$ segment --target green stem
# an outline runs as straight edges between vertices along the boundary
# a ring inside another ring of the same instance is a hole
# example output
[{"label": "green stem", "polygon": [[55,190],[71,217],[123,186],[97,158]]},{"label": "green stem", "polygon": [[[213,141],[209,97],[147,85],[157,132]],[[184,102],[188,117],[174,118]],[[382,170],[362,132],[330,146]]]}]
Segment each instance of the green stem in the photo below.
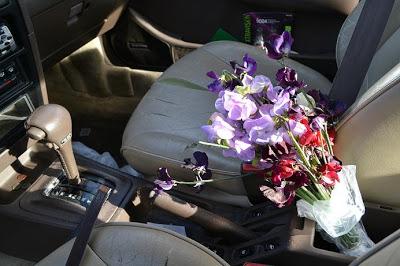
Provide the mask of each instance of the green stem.
[{"label": "green stem", "polygon": [[326,123],[324,126],[324,130],[322,130],[322,134],[327,144],[329,154],[332,156],[333,156],[333,150],[330,140],[327,128],[327,127]]},{"label": "green stem", "polygon": [[287,132],[299,156],[303,163],[307,168],[311,168],[311,165],[305,154],[303,150],[299,144],[290,130],[287,131]]},{"label": "green stem", "polygon": [[225,149],[229,149],[230,147],[224,145],[213,143],[201,141],[197,142],[202,145],[209,146],[211,146]]},{"label": "green stem", "polygon": [[247,174],[239,176],[232,176],[223,178],[215,179],[208,179],[200,181],[182,181],[174,180],[172,181],[176,184],[189,185],[195,185],[199,183],[208,183],[221,181],[230,180],[241,178],[244,178],[249,176],[253,174],[250,173],[248,174]]}]

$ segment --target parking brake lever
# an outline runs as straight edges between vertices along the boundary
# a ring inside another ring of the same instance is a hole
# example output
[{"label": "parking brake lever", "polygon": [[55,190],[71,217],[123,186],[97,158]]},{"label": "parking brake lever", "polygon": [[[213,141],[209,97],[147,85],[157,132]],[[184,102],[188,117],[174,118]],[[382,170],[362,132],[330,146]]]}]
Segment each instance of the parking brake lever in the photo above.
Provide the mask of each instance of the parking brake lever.
[{"label": "parking brake lever", "polygon": [[48,104],[39,107],[30,115],[25,124],[25,128],[27,129],[27,133],[30,138],[37,140],[42,140],[48,143],[50,147],[56,151],[59,157],[66,176],[67,176],[69,182],[75,184],[81,183],[81,181],[74,155],[72,147],[72,124],[71,117],[67,109],[57,104]]}]

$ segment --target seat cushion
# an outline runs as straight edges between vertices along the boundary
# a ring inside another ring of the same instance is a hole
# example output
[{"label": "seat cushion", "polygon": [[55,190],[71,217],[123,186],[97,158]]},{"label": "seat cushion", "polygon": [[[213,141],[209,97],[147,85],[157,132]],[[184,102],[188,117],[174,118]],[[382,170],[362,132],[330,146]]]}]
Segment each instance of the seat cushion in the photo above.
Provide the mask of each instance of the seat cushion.
[{"label": "seat cushion", "polygon": [[[200,244],[188,238],[171,231],[148,225],[136,223],[109,223],[97,227],[92,233],[84,254],[81,265],[99,266],[110,265],[152,265],[156,266],[163,265],[178,265],[187,266],[228,265],[226,262],[213,252]],[[52,253],[36,265],[44,266],[65,265],[73,245],[75,239],[72,239],[57,249]]]},{"label": "seat cushion", "polygon": [[[222,176],[235,176],[240,174],[240,162],[234,159],[223,157],[220,149],[202,146],[192,147],[193,143],[207,140],[199,127],[207,123],[209,117],[215,110],[214,104],[216,96],[206,89],[211,80],[205,75],[208,71],[213,70],[219,73],[231,69],[229,61],[234,60],[241,62],[245,52],[258,61],[258,74],[263,74],[274,80],[276,71],[282,66],[277,61],[268,59],[265,52],[259,48],[241,43],[229,41],[221,41],[207,44],[186,56],[170,67],[151,88],[144,97],[132,115],[126,127],[123,138],[121,152],[128,162],[138,170],[148,175],[154,175],[160,166],[168,167],[171,174],[178,179],[192,179],[192,174],[179,166],[185,158],[191,157],[192,153],[197,150],[205,151],[210,158],[210,166],[216,179]],[[286,64],[296,69],[300,77],[306,81],[311,88],[317,88],[325,92],[330,89],[331,83],[319,73],[293,60],[285,59]],[[233,181],[215,182],[212,185],[226,192],[236,195],[246,195],[241,180],[231,180]]]}]

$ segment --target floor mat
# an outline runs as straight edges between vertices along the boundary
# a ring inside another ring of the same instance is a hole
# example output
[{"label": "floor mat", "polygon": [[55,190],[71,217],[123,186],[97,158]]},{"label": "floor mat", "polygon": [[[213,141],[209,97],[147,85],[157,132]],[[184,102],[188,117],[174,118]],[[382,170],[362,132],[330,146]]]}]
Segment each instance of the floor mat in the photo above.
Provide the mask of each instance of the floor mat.
[{"label": "floor mat", "polygon": [[143,175],[135,170],[131,166],[127,164],[123,166],[118,165],[118,164],[113,157],[109,152],[104,152],[101,154],[99,153],[95,150],[87,146],[80,142],[73,142],[73,145],[72,143],[74,153],[93,160],[99,163],[107,166],[121,171],[129,174],[136,177],[143,177]]},{"label": "floor mat", "polygon": [[112,66],[104,53],[99,38],[92,41],[58,63],[51,68],[45,71],[45,77],[50,103],[56,103],[64,106],[70,111],[73,121],[73,138],[84,143],[100,152],[110,151],[119,163],[123,163],[119,151],[121,144],[123,130],[130,116],[144,95],[161,73],[149,71],[135,70],[125,67]]}]

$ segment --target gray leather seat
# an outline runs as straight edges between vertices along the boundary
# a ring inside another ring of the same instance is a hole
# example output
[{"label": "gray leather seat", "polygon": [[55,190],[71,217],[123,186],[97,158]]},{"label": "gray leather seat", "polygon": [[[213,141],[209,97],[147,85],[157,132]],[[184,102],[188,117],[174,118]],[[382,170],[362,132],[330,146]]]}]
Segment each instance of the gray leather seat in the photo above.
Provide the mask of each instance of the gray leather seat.
[{"label": "gray leather seat", "polygon": [[[148,225],[136,223],[108,223],[96,227],[93,231],[85,251],[81,265],[99,266],[110,265],[138,265],[151,266],[168,265],[185,266],[189,265],[194,266],[205,266],[228,265],[226,262],[213,252],[200,244],[188,238],[171,231]],[[65,265],[74,242],[74,238],[57,249],[37,264],[41,266],[48,266]]]},{"label": "gray leather seat", "polygon": [[[184,266],[188,265],[197,266],[229,265],[214,253],[198,243],[192,240],[170,231],[142,224],[132,223],[109,223],[97,227],[93,232],[85,251],[81,265],[99,266],[110,265],[141,265],[148,266],[171,265]],[[371,266],[375,265],[390,266],[398,265],[400,260],[400,229],[380,242],[372,249],[368,253],[352,262],[350,266]],[[48,266],[65,265],[74,241],[75,240],[71,240],[57,249],[38,263],[39,266]]]},{"label": "gray leather seat", "polygon": [[[258,72],[273,78],[280,65],[275,61],[269,60],[262,50],[242,43],[225,41],[207,44],[181,59],[169,68],[150,89],[132,115],[126,127],[123,138],[121,152],[128,162],[134,167],[145,174],[154,176],[159,166],[169,167],[171,175],[179,179],[190,179],[192,175],[180,167],[183,158],[190,157],[194,150],[204,150],[210,156],[210,166],[213,170],[216,179],[222,176],[234,176],[240,174],[240,162],[230,158],[224,158],[219,148],[212,148],[201,146],[192,148],[191,144],[206,139],[199,126],[206,124],[209,117],[214,110],[215,95],[207,91],[206,87],[210,80],[205,74],[210,70],[220,72],[224,69],[230,69],[229,61],[234,60],[240,61],[242,56],[247,53],[258,61]],[[356,102],[338,129],[338,142],[336,146],[337,155],[347,164],[357,164],[359,183],[365,199],[380,203],[400,205],[400,196],[395,192],[390,195],[382,192],[382,185],[376,186],[377,178],[386,178],[400,185],[400,179],[395,178],[400,172],[400,165],[390,151],[395,150],[393,146],[398,144],[397,137],[389,134],[388,128],[395,130],[400,118],[393,115],[399,113],[399,108],[390,104],[387,91],[393,91],[399,77],[400,46],[400,0],[395,3],[379,47],[373,59]],[[211,183],[219,192],[205,194],[210,198],[233,204],[244,206],[249,204],[244,197],[232,200],[245,193],[241,180],[236,180]],[[309,87],[319,89],[327,94],[332,84],[319,73],[293,60],[287,60],[286,64],[297,70],[300,78],[310,85]],[[345,22],[338,37],[336,53],[338,66],[344,54],[363,5],[362,1]],[[378,158],[370,147],[376,147],[381,153]],[[392,192],[394,186],[385,181],[385,185]],[[369,117],[365,117],[365,112],[370,109]],[[378,132],[381,134],[372,136],[371,132]],[[383,165],[391,166],[379,171]],[[379,116],[376,110],[380,107]],[[357,132],[357,139],[353,138]],[[384,131],[382,125],[386,126]]]}]

